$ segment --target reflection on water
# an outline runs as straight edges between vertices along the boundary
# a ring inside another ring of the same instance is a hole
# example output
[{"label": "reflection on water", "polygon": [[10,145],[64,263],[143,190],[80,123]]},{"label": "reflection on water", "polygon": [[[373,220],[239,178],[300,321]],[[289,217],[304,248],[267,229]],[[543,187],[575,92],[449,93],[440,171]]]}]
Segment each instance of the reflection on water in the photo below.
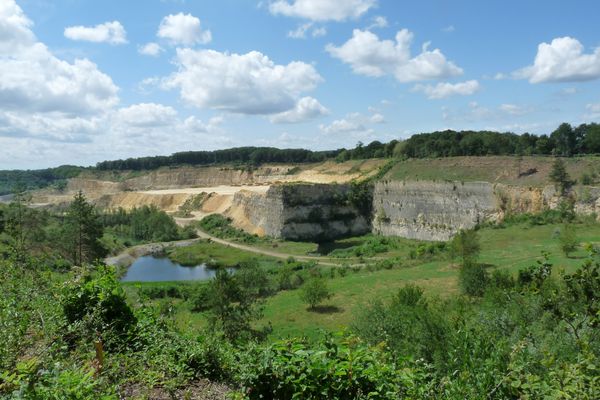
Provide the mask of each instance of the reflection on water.
[{"label": "reflection on water", "polygon": [[217,270],[208,268],[204,264],[192,267],[184,266],[174,262],[169,259],[164,257],[148,256],[144,256],[137,259],[129,268],[126,274],[121,281],[153,282],[162,281],[178,281],[201,280],[208,280],[215,276]]}]

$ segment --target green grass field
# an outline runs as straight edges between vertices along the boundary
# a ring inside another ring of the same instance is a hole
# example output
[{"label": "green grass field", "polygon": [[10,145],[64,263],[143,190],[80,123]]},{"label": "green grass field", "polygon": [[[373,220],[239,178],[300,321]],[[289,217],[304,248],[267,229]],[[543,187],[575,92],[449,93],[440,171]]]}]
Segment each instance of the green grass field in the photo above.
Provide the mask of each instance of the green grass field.
[{"label": "green grass field", "polygon": [[222,267],[234,267],[239,265],[240,263],[255,259],[259,261],[274,261],[274,259],[269,257],[248,252],[206,240],[201,240],[191,245],[184,247],[178,247],[167,249],[167,254],[170,259],[182,265],[194,265],[205,264]]},{"label": "green grass field", "polygon": [[[459,292],[457,283],[458,267],[446,253],[437,256],[432,260],[405,260],[404,266],[370,271],[365,267],[356,272],[349,270],[345,276],[336,273],[334,278],[326,280],[333,296],[325,302],[322,312],[308,311],[306,305],[301,301],[298,290],[283,291],[265,300],[264,318],[256,326],[272,325],[272,338],[296,336],[316,337],[320,330],[338,331],[348,327],[352,322],[355,311],[377,298],[388,298],[404,285],[412,283],[422,286],[428,295],[444,297]],[[531,226],[526,223],[511,225],[504,228],[485,227],[479,230],[481,250],[479,261],[492,267],[506,269],[515,274],[520,269],[533,265],[540,259],[542,250],[547,252],[556,274],[561,270],[572,271],[583,262],[586,256],[582,243],[600,243],[600,224],[587,222],[575,225],[577,237],[582,245],[569,259],[560,250],[557,234],[562,227],[558,224]],[[181,329],[193,331],[206,325],[203,313],[192,313],[186,303],[178,299],[160,299],[161,307],[171,310],[173,318]],[[253,255],[210,243],[201,242],[193,248],[196,253],[216,255],[222,252],[233,260],[239,260]],[[421,242],[397,238],[397,247],[386,253],[377,254],[377,259],[400,255],[404,257]],[[345,239],[355,244],[365,241],[367,237]],[[278,263],[265,259],[262,263],[268,263],[271,268],[277,268]],[[330,267],[321,267],[328,271]]]}]

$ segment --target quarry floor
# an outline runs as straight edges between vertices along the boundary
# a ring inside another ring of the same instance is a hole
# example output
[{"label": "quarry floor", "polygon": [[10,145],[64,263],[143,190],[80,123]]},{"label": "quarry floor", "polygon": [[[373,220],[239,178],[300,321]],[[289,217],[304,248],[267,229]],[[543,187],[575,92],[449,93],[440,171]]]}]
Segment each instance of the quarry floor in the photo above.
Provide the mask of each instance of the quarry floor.
[{"label": "quarry floor", "polygon": [[238,192],[244,190],[259,193],[266,193],[270,186],[271,185],[246,185],[236,186],[220,185],[222,186],[204,187],[194,187],[171,189],[152,190],[144,191],[138,191],[138,193],[153,195],[185,194],[214,193],[218,195],[234,195]]}]

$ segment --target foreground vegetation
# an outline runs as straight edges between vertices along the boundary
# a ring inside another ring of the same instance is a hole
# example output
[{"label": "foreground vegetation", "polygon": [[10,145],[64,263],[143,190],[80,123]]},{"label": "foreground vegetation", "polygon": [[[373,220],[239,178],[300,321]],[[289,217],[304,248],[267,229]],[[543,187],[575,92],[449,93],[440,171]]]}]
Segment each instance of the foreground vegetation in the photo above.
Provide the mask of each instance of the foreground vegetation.
[{"label": "foreground vegetation", "polygon": [[[154,240],[182,234],[167,215],[151,208],[100,214],[79,193],[64,215],[25,208],[22,199],[0,209],[0,358],[0,395],[9,399],[45,399],[192,398],[210,391],[213,398],[257,399],[439,399],[597,399],[600,395],[600,246],[596,218],[577,217],[567,201],[556,210],[534,215],[509,216],[502,224],[490,224],[460,233],[449,243],[431,243],[368,235],[323,245],[279,243],[299,255],[314,251],[340,261],[336,266],[320,266],[315,262],[301,262],[291,257],[284,261],[256,255],[204,240],[186,249],[169,249],[170,256],[183,263],[208,262],[219,269],[209,282],[121,284],[115,270],[97,262],[106,251],[107,234],[125,240]],[[203,220],[200,227],[221,238],[272,248],[274,242],[239,232],[220,216]],[[235,274],[219,267],[236,265]]]},{"label": "foreground vegetation", "polygon": [[210,306],[210,329],[186,332],[174,325],[166,310],[142,304],[131,304],[110,269],[89,266],[58,275],[33,263],[18,267],[10,260],[2,262],[0,286],[5,296],[1,297],[0,317],[3,340],[0,346],[0,389],[8,398],[113,398],[134,391],[142,396],[161,386],[174,395],[202,378],[224,382],[235,397],[248,399],[269,398],[290,399],[302,394],[302,398],[368,398],[387,399],[410,398],[491,399],[522,398],[597,398],[600,390],[600,375],[596,367],[600,353],[599,323],[600,297],[600,264],[592,248],[589,258],[579,260],[579,267],[572,273],[551,274],[552,263],[542,262],[515,277],[504,273],[493,274],[479,297],[453,295],[444,299],[428,296],[417,286],[401,286],[389,300],[374,301],[354,317],[346,334],[322,336],[310,342],[298,339],[262,343],[259,336],[238,334],[255,330],[241,323],[244,315],[254,315],[261,293],[255,281],[223,275],[208,285],[212,298],[222,300]]}]

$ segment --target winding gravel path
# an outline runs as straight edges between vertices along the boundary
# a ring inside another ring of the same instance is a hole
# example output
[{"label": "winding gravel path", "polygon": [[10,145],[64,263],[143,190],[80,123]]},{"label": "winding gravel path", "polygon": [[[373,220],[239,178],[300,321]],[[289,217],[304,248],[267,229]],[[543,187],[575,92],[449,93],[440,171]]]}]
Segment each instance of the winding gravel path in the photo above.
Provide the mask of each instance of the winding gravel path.
[{"label": "winding gravel path", "polygon": [[341,266],[328,260],[331,258],[315,256],[300,256],[292,254],[277,252],[258,248],[218,238],[200,230],[196,230],[198,238],[178,241],[153,243],[134,246],[125,250],[116,256],[108,257],[104,260],[107,265],[112,265],[127,266],[134,262],[139,257],[150,254],[158,253],[169,247],[183,247],[188,246],[202,239],[209,240],[222,245],[253,253],[281,259],[287,259],[291,257],[297,260],[307,262],[314,261],[321,265],[334,266]]}]

